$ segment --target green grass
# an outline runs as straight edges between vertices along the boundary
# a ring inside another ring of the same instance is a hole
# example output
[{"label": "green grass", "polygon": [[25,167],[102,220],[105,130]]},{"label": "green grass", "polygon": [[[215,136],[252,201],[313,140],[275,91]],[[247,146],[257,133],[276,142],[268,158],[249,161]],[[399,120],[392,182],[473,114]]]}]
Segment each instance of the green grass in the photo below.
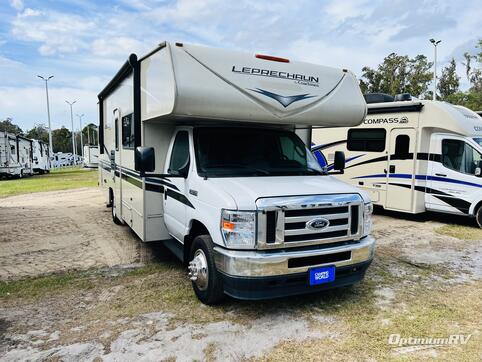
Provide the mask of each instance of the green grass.
[{"label": "green grass", "polygon": [[442,226],[434,230],[436,233],[453,237],[463,240],[482,240],[482,229],[478,228],[474,223],[474,227],[459,225],[455,225],[451,224]]},{"label": "green grass", "polygon": [[36,192],[71,189],[85,187],[92,187],[97,186],[97,177],[98,173],[94,170],[87,170],[79,168],[63,168],[65,169],[53,170],[49,174],[37,175],[20,179],[0,180],[0,198],[10,196]]}]

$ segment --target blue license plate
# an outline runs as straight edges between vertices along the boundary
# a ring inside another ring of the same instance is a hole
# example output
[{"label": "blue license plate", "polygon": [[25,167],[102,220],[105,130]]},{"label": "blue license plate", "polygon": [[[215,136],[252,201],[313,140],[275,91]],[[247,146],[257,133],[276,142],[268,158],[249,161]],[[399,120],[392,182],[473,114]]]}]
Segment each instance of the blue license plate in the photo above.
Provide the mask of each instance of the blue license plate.
[{"label": "blue license plate", "polygon": [[335,280],[335,266],[328,266],[330,267],[325,267],[315,268],[310,270],[310,285],[316,285],[331,282]]}]

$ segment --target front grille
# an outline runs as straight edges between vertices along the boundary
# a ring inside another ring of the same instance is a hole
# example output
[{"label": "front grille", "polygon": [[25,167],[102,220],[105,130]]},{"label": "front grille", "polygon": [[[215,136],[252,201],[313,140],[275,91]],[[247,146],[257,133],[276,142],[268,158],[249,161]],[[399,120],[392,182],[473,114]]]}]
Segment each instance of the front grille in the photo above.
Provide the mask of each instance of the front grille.
[{"label": "front grille", "polygon": [[[258,206],[261,212],[258,218],[258,244],[260,248],[287,247],[295,247],[309,245],[334,243],[346,240],[356,240],[360,238],[362,216],[361,213],[363,201],[359,195],[321,195],[308,197],[295,197],[292,204],[285,199],[277,198],[273,200],[266,199]],[[277,207],[278,201],[281,206]]]}]

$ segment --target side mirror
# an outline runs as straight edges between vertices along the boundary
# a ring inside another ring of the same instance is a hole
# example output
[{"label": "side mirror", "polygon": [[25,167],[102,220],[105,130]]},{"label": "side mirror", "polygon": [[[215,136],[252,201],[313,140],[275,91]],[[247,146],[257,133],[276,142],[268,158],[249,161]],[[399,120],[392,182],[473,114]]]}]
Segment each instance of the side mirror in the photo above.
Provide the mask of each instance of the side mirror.
[{"label": "side mirror", "polygon": [[343,172],[345,168],[345,155],[343,151],[335,151],[333,168],[336,172],[337,171]]},{"label": "side mirror", "polygon": [[478,177],[481,177],[482,175],[482,159],[478,164],[476,168],[475,169],[474,175]]},{"label": "side mirror", "polygon": [[153,147],[137,147],[135,150],[135,170],[140,172],[141,174],[147,172],[153,172],[155,169],[155,153]]}]

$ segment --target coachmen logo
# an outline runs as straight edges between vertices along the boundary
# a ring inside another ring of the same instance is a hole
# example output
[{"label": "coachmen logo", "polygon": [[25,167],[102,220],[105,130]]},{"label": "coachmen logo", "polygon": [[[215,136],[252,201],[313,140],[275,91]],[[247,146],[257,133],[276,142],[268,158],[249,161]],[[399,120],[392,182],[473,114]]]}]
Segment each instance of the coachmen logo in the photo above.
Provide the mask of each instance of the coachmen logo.
[{"label": "coachmen logo", "polygon": [[329,226],[329,220],[322,218],[316,218],[306,222],[306,228],[313,230],[318,230],[323,229]]}]

